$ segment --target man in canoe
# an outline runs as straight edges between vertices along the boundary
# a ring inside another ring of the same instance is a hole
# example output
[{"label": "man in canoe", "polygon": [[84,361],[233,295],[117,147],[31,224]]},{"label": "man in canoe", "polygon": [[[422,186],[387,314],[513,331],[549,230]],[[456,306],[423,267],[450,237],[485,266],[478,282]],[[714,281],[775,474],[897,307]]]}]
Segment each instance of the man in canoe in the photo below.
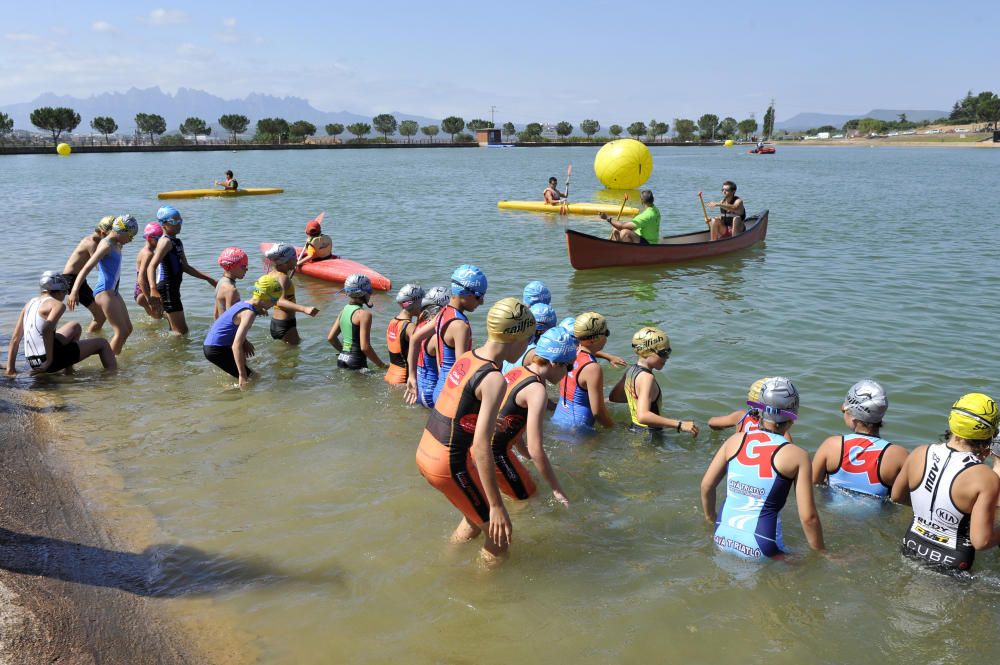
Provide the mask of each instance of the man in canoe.
[{"label": "man in canoe", "polygon": [[560,205],[563,200],[566,199],[566,194],[557,189],[557,177],[550,177],[548,181],[548,187],[544,190],[543,195],[544,200],[547,205]]},{"label": "man in canoe", "polygon": [[238,181],[234,177],[234,173],[230,170],[225,171],[225,181],[216,181],[214,185],[223,187],[226,191],[236,191],[238,188]]},{"label": "man in canoe", "polygon": [[657,244],[659,237],[660,221],[661,217],[658,209],[654,204],[654,194],[649,190],[642,190],[640,197],[644,209],[630,221],[618,221],[612,218],[606,213],[601,212],[600,217],[609,223],[614,228],[609,238],[614,241],[645,245],[652,245]]},{"label": "man in canoe", "polygon": [[705,220],[710,229],[710,240],[713,241],[738,235],[743,232],[746,213],[743,201],[736,193],[737,185],[728,180],[723,183],[722,188],[723,200],[710,202],[705,205],[710,208],[719,208],[721,215]]}]

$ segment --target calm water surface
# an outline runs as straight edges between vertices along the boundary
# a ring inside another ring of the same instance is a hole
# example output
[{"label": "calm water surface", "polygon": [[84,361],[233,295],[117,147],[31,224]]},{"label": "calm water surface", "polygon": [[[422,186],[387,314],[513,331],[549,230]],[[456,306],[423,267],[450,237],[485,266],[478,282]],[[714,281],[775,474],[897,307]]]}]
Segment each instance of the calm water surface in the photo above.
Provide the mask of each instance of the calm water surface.
[{"label": "calm water surface", "polygon": [[[75,405],[64,426],[121,471],[131,500],[154,513],[162,539],[215,554],[216,576],[246,559],[265,562],[269,577],[214,594],[217,606],[235,615],[265,663],[689,662],[975,662],[999,653],[989,635],[1000,629],[1000,561],[993,551],[979,556],[974,582],[957,582],[915,569],[896,550],[910,511],[818,494],[829,555],[809,554],[790,500],[785,522],[786,543],[798,554],[785,563],[750,564],[716,551],[699,509],[698,482],[722,435],[669,435],[662,445],[643,443],[621,429],[584,441],[551,432],[546,445],[573,505],[567,511],[544,496],[511,508],[515,531],[512,558],[499,572],[476,566],[476,546],[449,547],[446,539],[460,516],[415,469],[414,452],[427,413],[408,406],[379,376],[339,372],[324,335],[344,303],[333,285],[298,277],[299,301],[320,307],[317,319],[299,318],[301,349],[270,341],[265,320],[252,333],[261,381],[242,394],[200,354],[212,311],[212,289],[189,277],[183,292],[191,336],[180,340],[132,306],[135,328],[115,379],[103,380],[91,361],[74,376],[17,382]],[[299,241],[305,221],[323,210],[337,250],[404,283],[445,284],[457,263],[477,263],[490,277],[489,301],[518,293],[530,278],[547,282],[560,316],[596,309],[611,321],[610,351],[629,357],[631,332],[650,323],[667,329],[675,352],[660,378],[666,414],[700,421],[740,407],[749,383],[763,375],[788,374],[803,393],[795,439],[810,450],[842,427],[838,406],[850,383],[869,375],[886,384],[892,401],[883,434],[912,448],[939,435],[952,400],[971,389],[999,393],[995,331],[999,229],[980,208],[985,193],[997,191],[1000,150],[787,148],[770,158],[735,150],[656,148],[653,188],[667,234],[702,229],[696,191],[716,199],[722,179],[734,179],[749,208],[772,210],[767,245],[719,260],[671,267],[573,272],[564,253],[564,219],[495,209],[497,199],[539,197],[547,179],[574,164],[573,196],[578,200],[610,198],[592,176],[593,148],[554,149],[270,152],[6,157],[0,163],[5,209],[0,227],[2,344],[42,269],[59,269],[75,243],[101,215],[131,211],[144,223],[156,213],[156,191],[205,186],[231,167],[244,186],[283,186],[281,197],[179,201],[189,262],[216,275],[215,259],[223,246],[242,245],[254,258],[243,292],[261,266],[253,249],[263,240]],[[390,298],[378,295],[373,309],[379,331],[396,311]],[[569,226],[605,232],[605,225],[572,217]],[[475,337],[482,340],[485,308],[473,316]],[[123,271],[122,290],[131,293],[132,278]],[[134,262],[135,244],[126,248],[126,266]]]}]

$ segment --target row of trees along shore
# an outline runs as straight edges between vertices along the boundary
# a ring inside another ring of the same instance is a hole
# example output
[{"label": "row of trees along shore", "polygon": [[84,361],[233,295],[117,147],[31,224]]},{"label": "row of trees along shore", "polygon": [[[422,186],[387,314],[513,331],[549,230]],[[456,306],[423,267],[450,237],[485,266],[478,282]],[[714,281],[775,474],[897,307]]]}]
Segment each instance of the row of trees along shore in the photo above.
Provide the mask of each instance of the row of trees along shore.
[{"label": "row of trees along shore", "polygon": [[[719,118],[716,114],[704,114],[699,119],[674,118],[673,125],[653,119],[647,123],[639,121],[623,126],[615,123],[606,128],[608,136],[616,139],[624,134],[651,142],[660,142],[673,130],[672,142],[742,140],[756,139],[760,128],[763,139],[774,136],[774,103],[765,112],[762,129],[753,117],[738,121],[732,117]],[[472,142],[474,138],[470,132],[495,127],[492,122],[480,119],[465,120],[456,116],[445,117],[440,123],[421,126],[414,120],[399,120],[391,114],[378,114],[370,122],[358,122],[350,124],[331,123],[324,126],[326,134],[336,140],[346,132],[352,136],[348,143],[392,142],[397,134],[409,144],[419,132],[425,137],[422,141],[433,142],[440,133],[447,134],[453,143]],[[213,129],[203,118],[190,117],[180,124],[176,133],[167,134],[167,123],[160,114],[139,113],[134,117],[135,133],[132,142],[167,145],[186,144],[210,137]],[[949,117],[936,120],[935,124],[983,123],[995,128],[1000,122],[1000,97],[988,90],[974,95],[970,90],[965,97],[956,101]],[[282,118],[264,118],[257,121],[250,143],[301,143],[317,134],[317,126],[305,120],[289,121]],[[31,112],[30,121],[34,127],[51,133],[53,143],[57,144],[64,133],[72,133],[81,123],[81,115],[72,109],[63,107],[42,107]],[[876,134],[895,129],[911,129],[931,122],[911,123],[902,113],[897,121],[885,121],[872,118],[851,119],[841,128],[826,126],[812,129],[804,133],[835,132]],[[554,125],[557,141],[600,141],[608,138],[599,134],[602,128],[599,120],[585,119],[576,127],[565,120]],[[520,142],[545,142],[553,139],[543,136],[543,123],[529,123],[519,131],[512,122],[507,122],[500,126],[503,137],[509,141],[516,138]],[[230,143],[243,142],[251,123],[246,115],[226,114],[217,119],[218,126],[227,132]],[[102,116],[91,119],[90,126],[94,132],[103,135],[107,145],[119,129],[115,118]],[[5,140],[13,131],[13,119],[0,112],[0,140]],[[577,128],[583,136],[572,136]],[[373,131],[381,136],[369,138]]]}]

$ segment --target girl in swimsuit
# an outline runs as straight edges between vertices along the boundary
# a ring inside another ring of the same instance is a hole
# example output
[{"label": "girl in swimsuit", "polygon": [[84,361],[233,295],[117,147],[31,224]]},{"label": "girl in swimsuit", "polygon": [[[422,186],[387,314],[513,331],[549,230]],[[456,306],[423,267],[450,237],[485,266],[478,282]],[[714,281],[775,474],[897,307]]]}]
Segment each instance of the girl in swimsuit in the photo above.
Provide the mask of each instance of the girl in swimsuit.
[{"label": "girl in swimsuit", "polygon": [[218,259],[218,264],[224,271],[223,277],[219,280],[215,293],[215,305],[214,318],[218,319],[220,315],[242,299],[235,280],[242,279],[246,275],[248,268],[248,255],[241,249],[237,247],[230,247],[223,250]]},{"label": "girl in swimsuit", "polygon": [[147,273],[148,265],[154,254],[157,243],[164,233],[161,225],[157,222],[151,222],[144,228],[144,237],[145,243],[138,253],[136,260],[136,282],[133,294],[134,301],[142,307],[148,315],[153,316],[153,310],[148,298],[149,288]]}]

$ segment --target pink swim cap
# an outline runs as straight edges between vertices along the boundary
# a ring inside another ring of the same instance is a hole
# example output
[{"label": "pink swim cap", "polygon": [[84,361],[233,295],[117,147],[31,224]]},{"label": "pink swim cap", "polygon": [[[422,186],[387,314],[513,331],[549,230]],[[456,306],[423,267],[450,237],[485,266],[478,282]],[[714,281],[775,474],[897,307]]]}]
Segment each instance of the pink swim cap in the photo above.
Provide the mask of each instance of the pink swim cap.
[{"label": "pink swim cap", "polygon": [[157,222],[154,221],[147,224],[144,229],[143,235],[145,239],[155,238],[159,239],[164,233],[162,226]]},{"label": "pink swim cap", "polygon": [[225,270],[229,270],[237,266],[248,267],[248,255],[241,249],[237,247],[230,247],[223,250],[220,255],[218,261],[219,266]]}]

